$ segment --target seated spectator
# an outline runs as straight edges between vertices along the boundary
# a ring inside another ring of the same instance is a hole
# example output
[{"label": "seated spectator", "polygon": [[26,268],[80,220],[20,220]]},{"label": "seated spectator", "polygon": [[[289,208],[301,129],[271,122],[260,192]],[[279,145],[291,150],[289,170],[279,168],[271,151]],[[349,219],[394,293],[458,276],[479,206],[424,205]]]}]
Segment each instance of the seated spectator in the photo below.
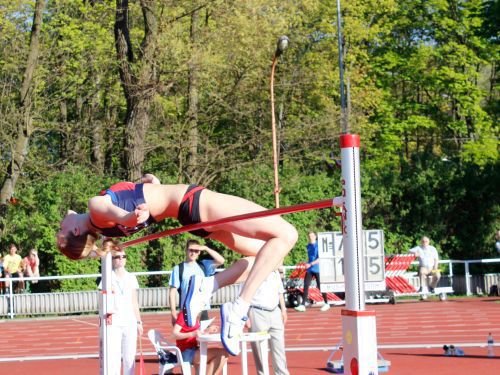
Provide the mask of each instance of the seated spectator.
[{"label": "seated spectator", "polygon": [[[430,245],[430,241],[428,237],[424,236],[421,240],[421,245],[408,250],[418,258],[419,264],[420,287],[419,292],[426,293],[428,289],[433,294],[441,276],[438,267],[439,258],[438,253],[435,247]],[[431,282],[428,284],[427,276],[431,276]]]},{"label": "seated spectator", "polygon": [[[40,276],[39,269],[39,263],[40,263],[37,252],[34,248],[29,251],[28,257],[27,255],[23,260],[23,274],[27,277],[38,277]],[[38,280],[31,280],[31,283],[34,284],[38,283]]]},{"label": "seated spectator", "polygon": [[[15,244],[9,244],[9,254],[5,255],[3,262],[5,278],[17,277],[17,278],[21,279],[18,284],[17,288],[16,288],[18,292],[22,292],[24,289],[22,258],[17,252],[17,248]],[[12,288],[10,281],[7,285],[7,288]]]},{"label": "seated spectator", "polygon": [[[200,362],[199,344],[196,338],[204,333],[200,329],[200,323],[199,318],[193,327],[188,327],[184,319],[184,313],[179,313],[173,329],[173,335],[176,340],[176,345],[181,351],[184,362],[188,362],[197,368],[196,372],[197,374]],[[222,348],[209,347],[207,351],[207,362],[206,375],[217,375],[222,374],[223,367],[227,360],[227,352]],[[213,326],[207,327],[207,333],[216,333],[219,329]]]}]

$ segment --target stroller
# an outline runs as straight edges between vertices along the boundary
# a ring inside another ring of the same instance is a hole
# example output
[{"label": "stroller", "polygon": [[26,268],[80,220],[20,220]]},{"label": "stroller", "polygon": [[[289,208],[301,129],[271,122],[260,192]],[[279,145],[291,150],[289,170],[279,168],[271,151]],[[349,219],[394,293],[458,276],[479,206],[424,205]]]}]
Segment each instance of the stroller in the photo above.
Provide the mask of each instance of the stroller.
[{"label": "stroller", "polygon": [[[287,304],[287,307],[295,307],[304,304],[309,301],[303,301],[304,278],[306,274],[305,262],[301,262],[296,265],[296,267],[287,279],[285,283],[285,300]],[[318,303],[323,302],[322,294],[318,287],[314,287],[311,285],[308,292],[308,299],[312,301],[312,303]],[[332,301],[337,304],[343,301],[338,296],[328,291],[327,296],[328,302]]]}]

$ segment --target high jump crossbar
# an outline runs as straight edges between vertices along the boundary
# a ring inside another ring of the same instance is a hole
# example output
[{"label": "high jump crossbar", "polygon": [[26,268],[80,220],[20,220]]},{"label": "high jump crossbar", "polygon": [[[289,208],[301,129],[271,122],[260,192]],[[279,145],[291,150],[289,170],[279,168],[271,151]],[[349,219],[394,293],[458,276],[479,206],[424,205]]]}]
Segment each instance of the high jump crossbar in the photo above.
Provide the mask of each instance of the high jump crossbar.
[{"label": "high jump crossbar", "polygon": [[122,246],[124,248],[163,237],[170,236],[190,231],[233,222],[245,220],[270,216],[286,214],[311,210],[331,207],[335,205],[332,198],[322,200],[309,203],[305,203],[289,206],[254,212],[228,217],[221,219],[193,224],[167,230],[157,233],[152,234],[139,238],[128,241],[123,243]]}]

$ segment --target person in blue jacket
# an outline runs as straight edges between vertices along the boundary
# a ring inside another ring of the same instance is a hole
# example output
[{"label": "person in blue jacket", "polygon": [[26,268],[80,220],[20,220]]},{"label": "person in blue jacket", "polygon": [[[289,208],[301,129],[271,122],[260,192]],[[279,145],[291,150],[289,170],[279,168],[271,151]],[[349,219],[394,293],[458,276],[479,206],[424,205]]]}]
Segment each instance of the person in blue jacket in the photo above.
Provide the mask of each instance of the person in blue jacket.
[{"label": "person in blue jacket", "polygon": [[[313,278],[315,278],[318,288],[320,288],[320,284],[319,261],[318,248],[317,237],[315,232],[310,231],[308,234],[309,242],[307,246],[308,258],[308,263],[305,264],[306,270],[306,274],[304,279],[303,300],[301,305],[295,307],[295,310],[302,312],[306,310],[305,304],[308,300],[308,294],[310,285]],[[326,311],[330,309],[328,302],[326,293],[322,293],[324,304],[321,308],[321,311]]]}]

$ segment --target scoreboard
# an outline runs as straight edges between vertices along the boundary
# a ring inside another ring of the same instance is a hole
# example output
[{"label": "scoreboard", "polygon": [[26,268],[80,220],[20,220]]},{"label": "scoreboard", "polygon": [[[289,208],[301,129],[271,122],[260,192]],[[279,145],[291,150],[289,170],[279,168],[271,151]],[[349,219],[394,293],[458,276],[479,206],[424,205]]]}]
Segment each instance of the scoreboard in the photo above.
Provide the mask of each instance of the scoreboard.
[{"label": "scoreboard", "polygon": [[[341,232],[320,232],[318,235],[318,249],[321,286],[321,292],[345,292],[344,277],[345,273],[344,264],[343,236]],[[385,279],[384,235],[382,230],[363,230],[363,260],[365,291],[377,291],[386,290]]]}]

